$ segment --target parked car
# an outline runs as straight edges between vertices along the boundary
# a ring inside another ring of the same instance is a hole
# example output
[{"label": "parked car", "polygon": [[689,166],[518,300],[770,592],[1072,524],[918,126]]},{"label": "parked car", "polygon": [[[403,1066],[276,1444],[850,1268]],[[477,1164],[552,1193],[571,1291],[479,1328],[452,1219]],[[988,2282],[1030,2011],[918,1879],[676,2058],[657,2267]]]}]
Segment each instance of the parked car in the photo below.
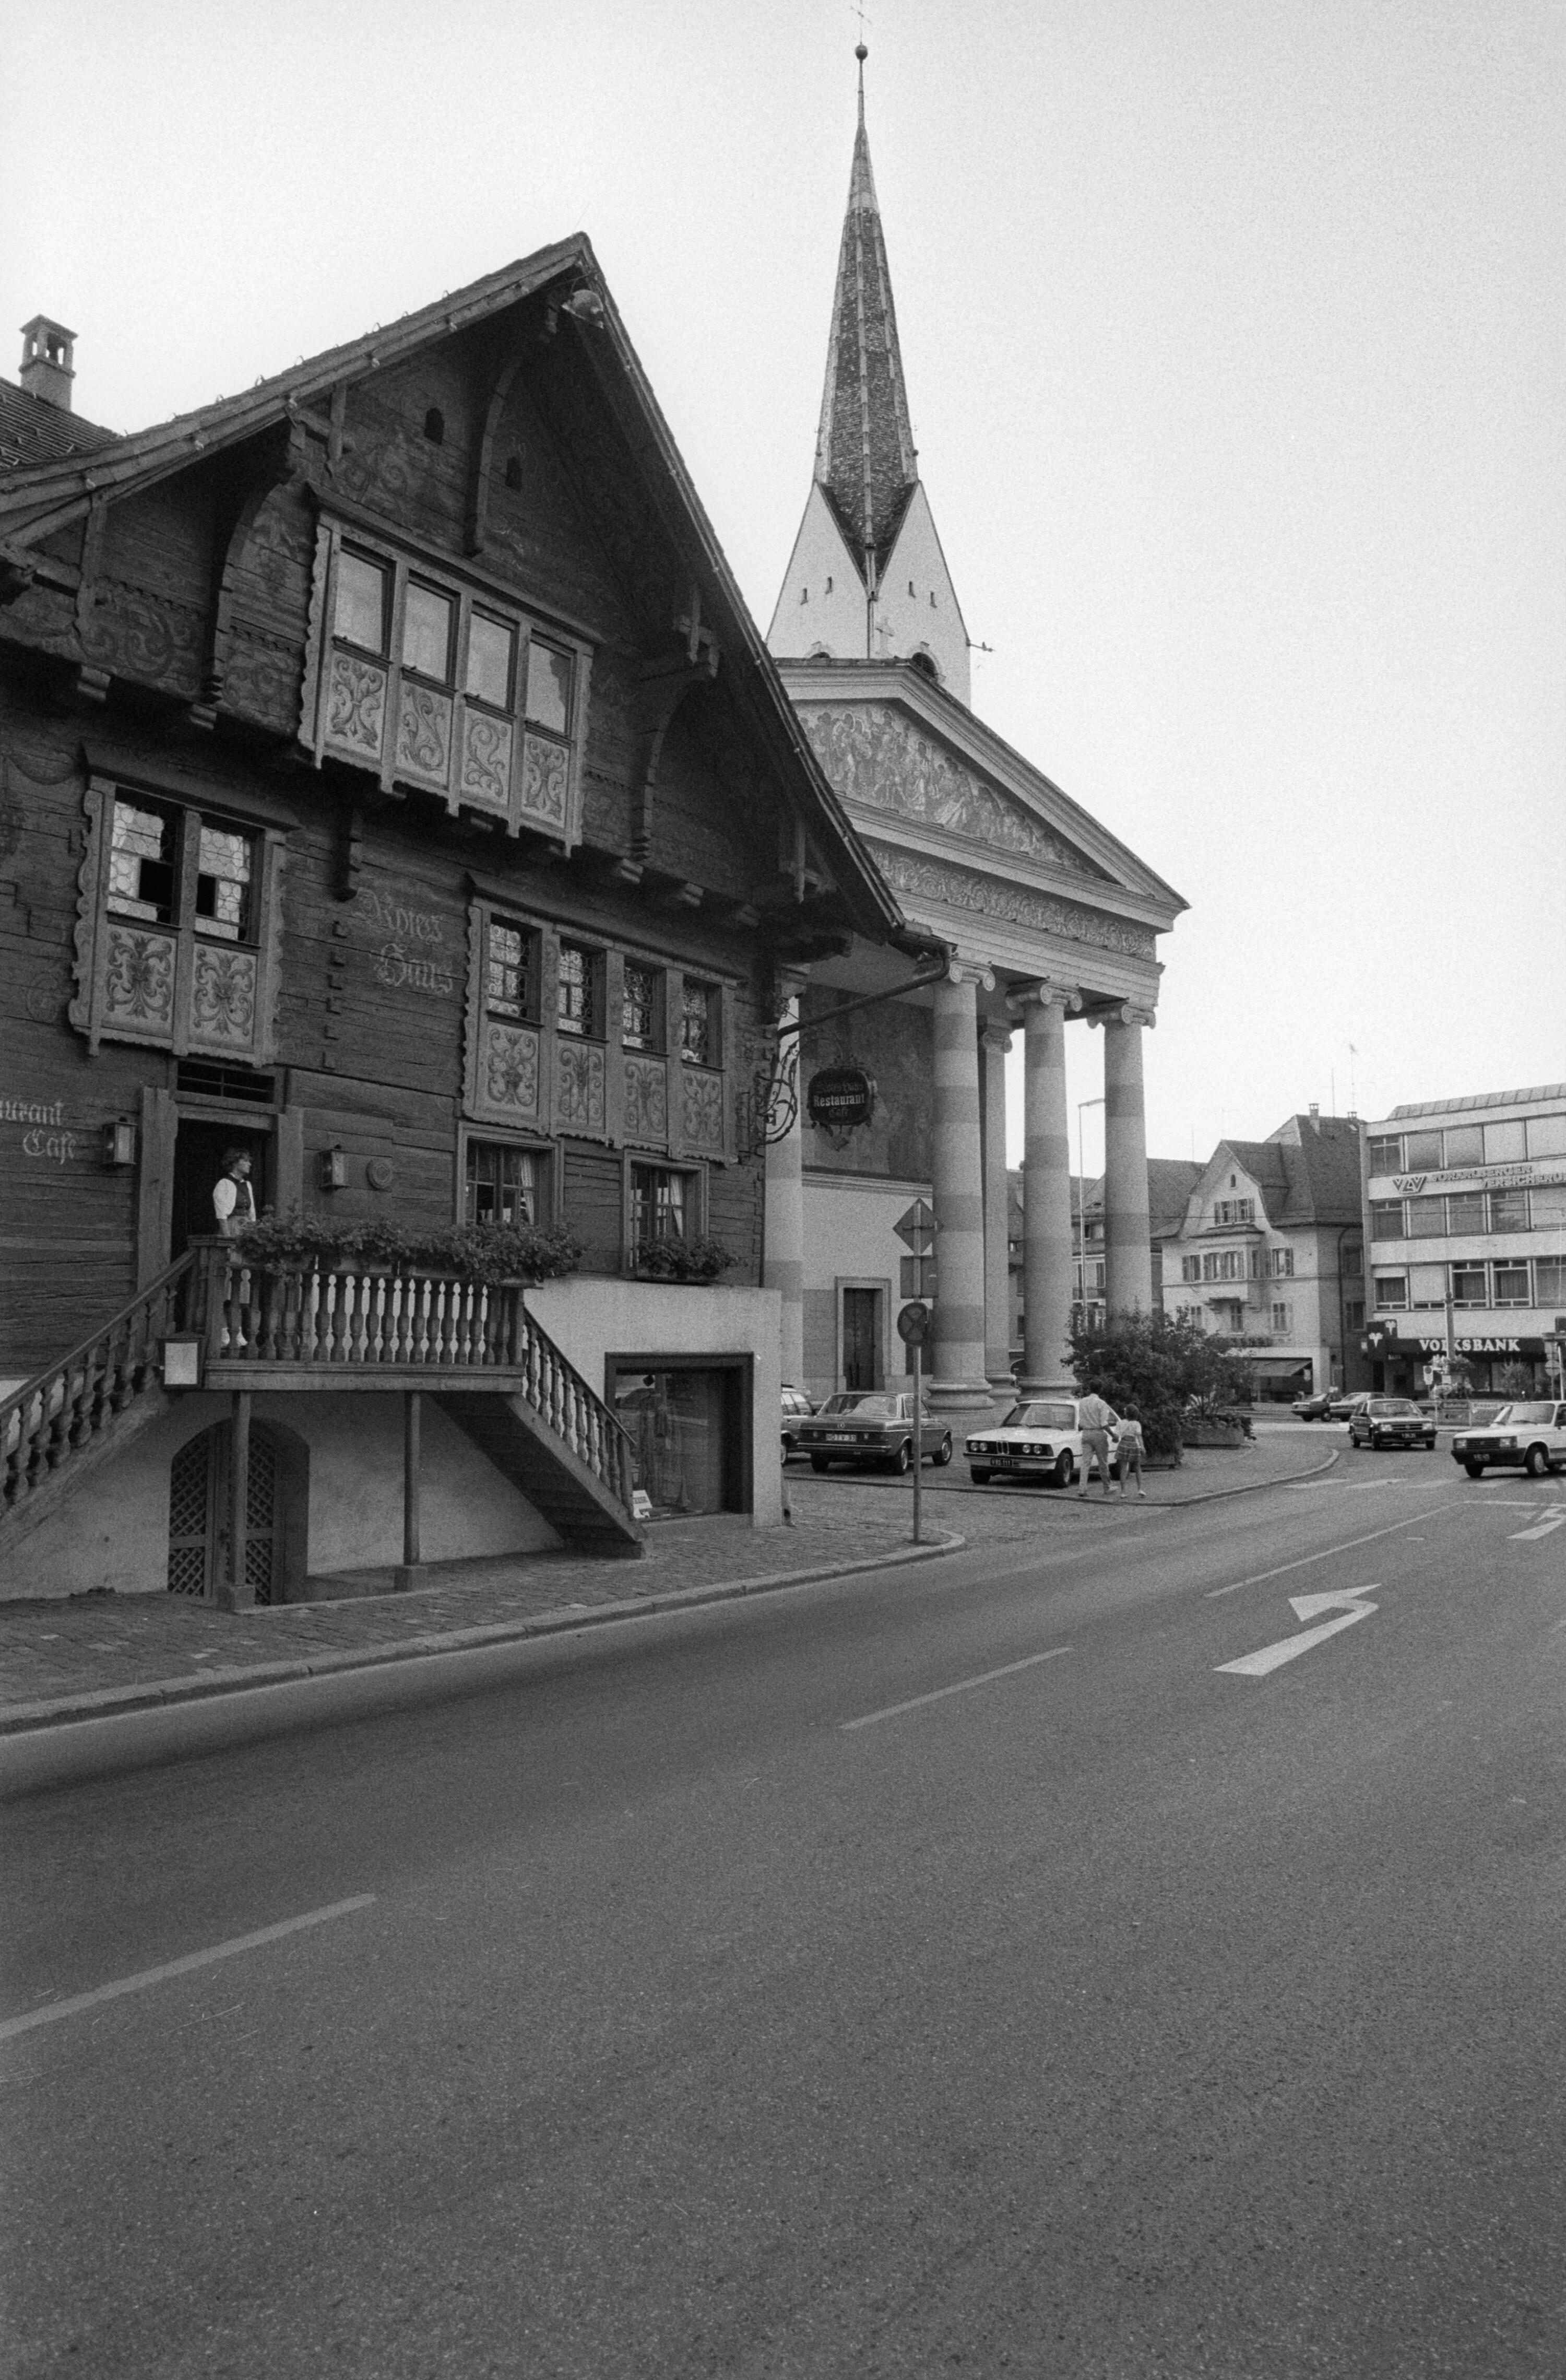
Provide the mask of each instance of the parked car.
[{"label": "parked car", "polygon": [[791,1384],[783,1383],[781,1396],[783,1452],[785,1460],[796,1451],[796,1427],[799,1420],[807,1419],[815,1413],[815,1406],[806,1393]]},{"label": "parked car", "polygon": [[[974,1483],[982,1486],[996,1478],[1025,1478],[1053,1488],[1068,1488],[1081,1475],[1083,1448],[1078,1400],[1068,1398],[1043,1398],[1018,1402],[997,1426],[985,1428],[965,1440],[965,1449]],[[1115,1434],[1111,1432],[1111,1467],[1115,1457]]]},{"label": "parked car", "polygon": [[1331,1422],[1341,1422],[1350,1420],[1356,1410],[1370,1400],[1368,1392],[1352,1392],[1339,1390],[1334,1392],[1328,1403],[1323,1418]]},{"label": "parked car", "polygon": [[1522,1468],[1534,1477],[1544,1477],[1553,1470],[1566,1470],[1566,1402],[1544,1400],[1508,1403],[1486,1426],[1460,1430],[1453,1437],[1451,1453],[1472,1479],[1480,1477],[1487,1466]]},{"label": "parked car", "polygon": [[1335,1390],[1329,1390],[1303,1394],[1293,1401],[1292,1409],[1295,1415],[1302,1420],[1324,1420],[1328,1418],[1331,1402],[1341,1392]]},{"label": "parked car", "polygon": [[1436,1444],[1436,1422],[1408,1398],[1369,1396],[1363,1399],[1349,1419],[1350,1445],[1374,1448],[1420,1445],[1432,1451]]},{"label": "parked car", "polygon": [[[913,1464],[913,1400],[911,1394],[882,1390],[841,1392],[829,1398],[808,1423],[801,1420],[796,1428],[796,1450],[808,1454],[813,1471],[824,1474],[833,1463],[892,1468],[904,1474]],[[919,1433],[920,1454],[939,1466],[951,1463],[953,1449],[951,1433],[940,1417],[924,1414]]]}]

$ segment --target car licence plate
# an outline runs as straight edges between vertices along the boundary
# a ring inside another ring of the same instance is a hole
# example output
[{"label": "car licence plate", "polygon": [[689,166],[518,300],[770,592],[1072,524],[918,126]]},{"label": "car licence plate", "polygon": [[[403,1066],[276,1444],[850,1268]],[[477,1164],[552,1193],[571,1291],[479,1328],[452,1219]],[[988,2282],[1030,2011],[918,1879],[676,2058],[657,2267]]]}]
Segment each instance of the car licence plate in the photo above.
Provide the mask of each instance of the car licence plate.
[{"label": "car licence plate", "polygon": [[850,1433],[835,1432],[827,1433],[827,1442],[834,1444],[852,1444],[856,1442],[854,1436]]}]

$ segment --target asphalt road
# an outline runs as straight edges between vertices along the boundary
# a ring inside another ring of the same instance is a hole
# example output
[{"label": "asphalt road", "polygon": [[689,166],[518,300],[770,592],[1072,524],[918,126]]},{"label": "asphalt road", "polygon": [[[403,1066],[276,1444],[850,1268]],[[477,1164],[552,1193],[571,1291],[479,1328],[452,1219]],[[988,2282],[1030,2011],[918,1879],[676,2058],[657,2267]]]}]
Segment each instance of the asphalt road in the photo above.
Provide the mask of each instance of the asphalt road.
[{"label": "asphalt road", "polygon": [[[1059,2380],[1555,2374],[1566,2370],[1564,1486],[1460,1475],[1448,1458],[1403,1453],[1213,1508],[1124,1512],[916,1570],[542,1644],[528,1682],[504,1694],[41,1798],[6,1814],[6,2018],[45,2017],[3,2036],[7,2375],[569,2374],[571,2380],[1022,2374]],[[1338,1623],[1262,1675],[1222,1666]]]}]

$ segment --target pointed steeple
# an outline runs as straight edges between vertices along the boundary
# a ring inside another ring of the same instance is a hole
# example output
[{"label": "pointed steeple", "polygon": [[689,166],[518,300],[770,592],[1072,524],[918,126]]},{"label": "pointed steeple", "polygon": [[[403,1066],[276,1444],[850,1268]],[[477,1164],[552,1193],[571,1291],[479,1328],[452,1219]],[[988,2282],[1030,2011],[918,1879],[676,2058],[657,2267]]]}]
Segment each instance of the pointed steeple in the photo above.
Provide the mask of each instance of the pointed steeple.
[{"label": "pointed steeple", "polygon": [[966,704],[970,678],[967,636],[917,468],[883,235],[866,130],[863,67],[868,52],[860,43],[857,123],[838,266],[811,492],[769,633],[770,649],[780,657],[916,662]]},{"label": "pointed steeple", "polygon": [[847,206],[842,237],[816,457],[815,478],[831,497],[868,587],[880,577],[917,473],[885,246],[870,160],[865,118],[863,65],[867,53],[862,42],[856,53],[859,62],[858,115]]}]

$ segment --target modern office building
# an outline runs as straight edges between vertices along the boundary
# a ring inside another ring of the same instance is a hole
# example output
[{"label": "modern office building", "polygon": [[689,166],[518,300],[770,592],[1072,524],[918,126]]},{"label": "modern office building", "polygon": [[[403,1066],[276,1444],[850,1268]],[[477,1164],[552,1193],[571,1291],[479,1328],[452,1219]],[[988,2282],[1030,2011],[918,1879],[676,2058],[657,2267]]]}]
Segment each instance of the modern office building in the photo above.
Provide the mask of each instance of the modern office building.
[{"label": "modern office building", "polygon": [[1365,1203],[1372,1291],[1367,1345],[1377,1388],[1408,1393],[1426,1386],[1426,1371],[1451,1354],[1465,1365],[1475,1391],[1545,1389],[1553,1342],[1566,1331],[1566,1082],[1543,1087],[1400,1105],[1383,1121],[1368,1125]]}]

